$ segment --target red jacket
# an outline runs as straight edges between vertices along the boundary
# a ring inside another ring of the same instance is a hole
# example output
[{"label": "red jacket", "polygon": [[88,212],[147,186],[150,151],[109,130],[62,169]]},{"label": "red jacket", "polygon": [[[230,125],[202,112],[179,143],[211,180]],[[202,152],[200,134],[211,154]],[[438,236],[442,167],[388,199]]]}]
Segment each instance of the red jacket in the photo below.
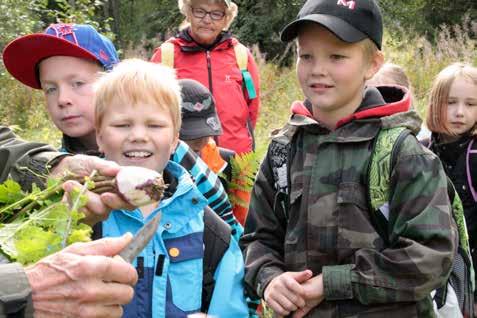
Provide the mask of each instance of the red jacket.
[{"label": "red jacket", "polygon": [[[260,105],[259,94],[259,79],[258,68],[250,52],[248,52],[248,63],[247,67],[253,79],[257,96],[254,100],[249,99],[242,87],[242,76],[237,64],[233,46],[239,41],[226,32],[222,33],[221,39],[209,49],[199,46],[190,36],[186,29],[174,37],[167,41],[174,44],[174,65],[178,78],[184,78],[195,79],[210,89],[215,99],[217,111],[222,125],[223,133],[218,139],[218,146],[231,149],[238,153],[249,152],[253,147],[253,130],[255,126]],[[161,63],[161,50],[158,47],[150,61]]]}]

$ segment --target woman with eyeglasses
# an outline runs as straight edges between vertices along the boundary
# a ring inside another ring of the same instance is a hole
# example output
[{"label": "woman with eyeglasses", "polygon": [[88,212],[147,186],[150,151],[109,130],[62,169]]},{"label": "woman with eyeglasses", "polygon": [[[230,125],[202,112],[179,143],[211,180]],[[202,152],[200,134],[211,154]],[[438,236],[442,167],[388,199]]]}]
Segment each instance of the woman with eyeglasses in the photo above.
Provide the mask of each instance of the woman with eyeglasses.
[{"label": "woman with eyeglasses", "polygon": [[178,78],[186,78],[198,80],[211,91],[216,102],[217,110],[224,134],[216,137],[216,143],[221,147],[233,150],[237,153],[250,152],[254,148],[253,131],[255,126],[260,105],[259,92],[259,76],[257,66],[249,50],[234,37],[228,29],[236,16],[238,11],[237,5],[230,0],[178,0],[178,6],[185,19],[178,34],[165,42],[156,50],[151,60],[160,63],[176,68]]}]

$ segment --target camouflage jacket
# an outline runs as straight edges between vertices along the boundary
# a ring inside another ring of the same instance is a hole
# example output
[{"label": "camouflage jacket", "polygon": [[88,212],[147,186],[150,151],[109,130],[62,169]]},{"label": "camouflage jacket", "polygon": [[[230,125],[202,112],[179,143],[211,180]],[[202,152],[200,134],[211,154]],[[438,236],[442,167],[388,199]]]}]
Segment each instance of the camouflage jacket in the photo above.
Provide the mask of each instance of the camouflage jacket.
[{"label": "camouflage jacket", "polygon": [[[411,129],[419,129],[420,121],[415,112],[402,112],[409,108],[409,95],[394,88],[381,88],[386,102],[376,88],[368,90],[357,112],[339,122],[335,131],[329,131],[311,117],[310,110],[300,104],[293,105],[294,113],[289,122],[272,140],[254,186],[249,214],[241,242],[246,258],[246,285],[261,297],[270,280],[283,272],[311,269],[315,275],[323,274],[325,300],[310,312],[308,317],[433,317],[432,304],[429,293],[446,282],[456,247],[456,233],[446,189],[446,177],[438,158],[419,144],[414,135],[408,135],[401,144],[391,176],[391,198],[389,204],[389,244],[385,244],[370,221],[366,180],[368,164],[374,141],[381,127],[405,126]],[[277,156],[279,147],[288,147],[288,156]],[[288,185],[283,183],[283,174],[288,175]]]},{"label": "camouflage jacket", "polygon": [[49,164],[53,164],[65,155],[60,153],[50,146],[45,144],[34,142],[26,142],[17,137],[8,127],[0,126],[0,182],[4,182],[7,178],[11,177],[21,185],[23,189],[30,189],[33,183],[41,186],[46,180],[40,177],[48,174]]}]

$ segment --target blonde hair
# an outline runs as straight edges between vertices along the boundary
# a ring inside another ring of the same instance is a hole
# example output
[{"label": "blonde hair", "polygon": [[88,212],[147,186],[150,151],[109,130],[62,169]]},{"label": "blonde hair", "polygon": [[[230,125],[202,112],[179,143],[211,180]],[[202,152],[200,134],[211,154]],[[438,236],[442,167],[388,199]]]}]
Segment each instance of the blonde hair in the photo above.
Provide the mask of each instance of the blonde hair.
[{"label": "blonde hair", "polygon": [[[441,133],[449,135],[454,135],[449,128],[447,121],[447,117],[448,99],[451,87],[455,79],[460,77],[470,81],[477,85],[477,68],[468,64],[460,63],[453,63],[442,70],[435,78],[431,89],[426,120],[426,124],[430,131],[437,133]],[[477,130],[475,126],[472,132],[473,136],[477,134]]]},{"label": "blonde hair", "polygon": [[368,81],[368,84],[375,86],[385,84],[391,84],[398,85],[411,90],[411,86],[410,81],[404,69],[400,66],[396,64],[390,63],[385,63],[377,73],[373,77],[373,78]]},{"label": "blonde hair", "polygon": [[[374,41],[369,38],[365,38],[365,39],[355,42],[360,46],[363,51],[363,55],[365,62],[371,62],[374,58],[376,53],[381,52]],[[298,51],[299,45],[299,36],[305,27],[312,25],[318,25],[322,28],[325,29],[339,39],[337,35],[324,26],[318,23],[310,21],[305,21],[300,24],[295,41],[296,47]],[[349,43],[344,41],[340,39],[341,42]]]},{"label": "blonde hair", "polygon": [[380,51],[377,46],[371,39],[367,38],[366,38],[357,43],[359,43],[362,46],[365,60],[370,61],[374,58],[375,54]]},{"label": "blonde hair", "polygon": [[159,109],[170,113],[175,132],[178,133],[181,126],[181,92],[178,80],[173,69],[162,65],[137,59],[126,59],[116,65],[112,71],[103,75],[97,82],[95,86],[96,90],[95,103],[95,126],[97,131],[100,130],[104,116],[115,98],[128,103],[134,107],[140,102],[157,105]]},{"label": "blonde hair", "polygon": [[[228,29],[238,13],[238,6],[234,2],[230,2],[230,5],[227,7],[224,0],[207,0],[211,4],[225,4],[225,16],[226,22],[224,30],[228,30]],[[186,18],[180,25],[179,29],[184,29],[191,25],[189,21],[191,17],[193,4],[196,0],[178,0],[178,6],[180,11]]]}]

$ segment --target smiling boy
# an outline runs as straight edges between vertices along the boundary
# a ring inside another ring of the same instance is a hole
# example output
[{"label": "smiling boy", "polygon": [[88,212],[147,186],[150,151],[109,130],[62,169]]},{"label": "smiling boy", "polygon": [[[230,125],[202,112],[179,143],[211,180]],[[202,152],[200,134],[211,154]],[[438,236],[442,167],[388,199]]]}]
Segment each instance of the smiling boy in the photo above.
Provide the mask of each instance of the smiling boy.
[{"label": "smiling boy", "polygon": [[[418,131],[420,123],[415,113],[408,112],[410,105],[409,93],[397,87],[366,88],[364,83],[377,72],[383,62],[381,13],[373,0],[352,1],[308,0],[301,9],[296,20],[285,27],[281,35],[283,41],[297,40],[297,76],[306,100],[292,104],[292,117],[285,127],[273,137],[255,184],[242,243],[246,260],[246,285],[264,300],[275,313],[285,316],[293,313],[293,317],[434,317],[430,291],[446,283],[455,250],[456,233],[452,222],[445,175],[439,160],[434,155],[422,148],[411,133],[405,134],[394,155],[396,159],[390,174],[390,198],[382,212],[371,210],[368,199],[369,187],[367,180],[370,159],[377,137],[382,130],[400,127]],[[389,225],[386,237],[375,229],[371,213],[383,213]]]},{"label": "smiling boy", "polygon": [[[119,236],[128,231],[134,233],[146,222],[158,213],[162,214],[159,228],[151,241],[136,259],[135,264],[140,274],[132,303],[124,307],[124,317],[185,317],[189,314],[203,312],[220,317],[246,317],[248,313],[242,284],[244,271],[242,255],[237,242],[231,235],[231,229],[206,206],[207,202],[183,167],[169,159],[177,145],[181,121],[180,103],[181,99],[180,87],[172,69],[156,64],[134,59],[122,61],[112,72],[99,79],[97,89],[95,121],[98,145],[105,157],[122,165],[134,165],[148,168],[161,172],[168,187],[161,202],[132,211],[114,210],[103,224],[102,229],[103,236]],[[205,274],[209,270],[206,257],[210,242],[218,254],[220,244],[230,242],[211,274],[215,288],[206,291],[204,281],[209,281]]]}]

